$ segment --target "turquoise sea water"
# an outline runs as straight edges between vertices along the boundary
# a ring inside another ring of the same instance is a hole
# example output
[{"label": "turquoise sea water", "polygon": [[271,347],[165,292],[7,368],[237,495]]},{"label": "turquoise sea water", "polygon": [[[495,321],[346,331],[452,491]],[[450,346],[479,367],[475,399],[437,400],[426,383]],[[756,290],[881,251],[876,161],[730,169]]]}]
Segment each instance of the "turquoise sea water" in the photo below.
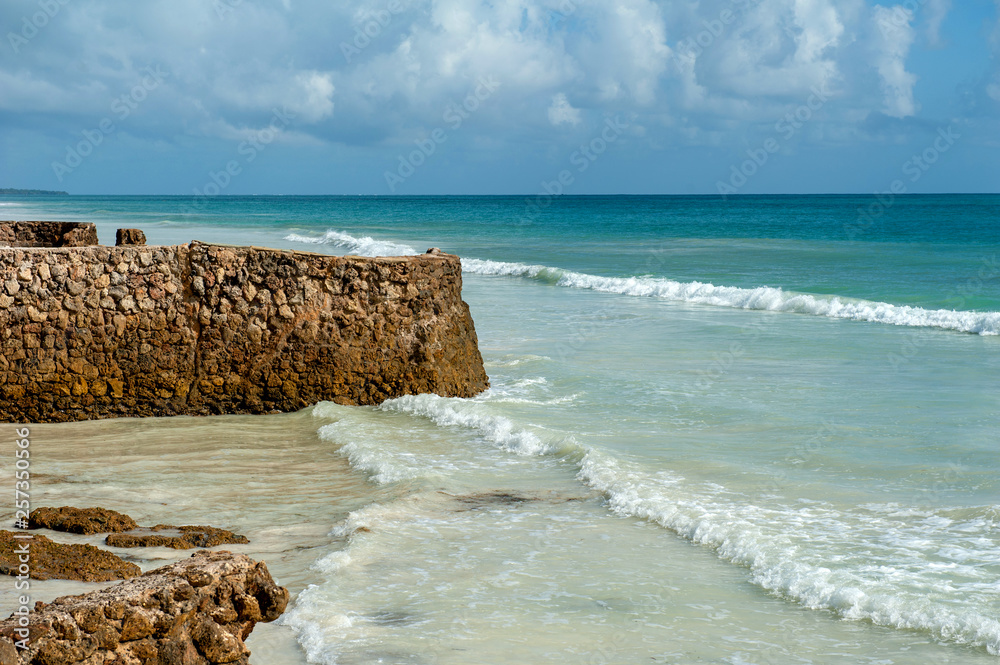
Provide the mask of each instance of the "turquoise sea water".
[{"label": "turquoise sea water", "polygon": [[[548,201],[511,197],[256,197],[197,200],[183,197],[84,197],[2,200],[0,219],[94,220],[105,244],[119,227],[142,227],[153,244],[198,240],[368,255],[420,253],[433,245],[463,257],[464,284],[493,388],[471,401],[414,395],[367,409],[323,403],[287,419],[291,467],[273,475],[263,471],[282,462],[262,437],[280,425],[268,418],[201,419],[198,445],[173,449],[178,424],[199,420],[149,421],[142,430],[158,454],[139,458],[116,494],[81,454],[50,450],[59,467],[46,490],[61,500],[99,496],[101,504],[155,515],[174,499],[143,499],[137,487],[154,481],[164,464],[210,460],[236,449],[242,464],[263,469],[250,485],[213,483],[193,469],[169,477],[174,486],[227,495],[222,513],[183,500],[189,519],[222,520],[256,534],[296,595],[293,606],[255,652],[256,662],[373,663],[995,663],[1000,652],[1000,196],[912,196],[882,206],[870,197],[811,197],[562,197]],[[112,455],[123,443],[91,424],[51,427],[52,436],[77,435]],[[253,524],[270,519],[297,526],[291,548]],[[288,490],[298,503],[291,515],[259,498]],[[322,477],[313,477],[310,459],[323,458]]]}]

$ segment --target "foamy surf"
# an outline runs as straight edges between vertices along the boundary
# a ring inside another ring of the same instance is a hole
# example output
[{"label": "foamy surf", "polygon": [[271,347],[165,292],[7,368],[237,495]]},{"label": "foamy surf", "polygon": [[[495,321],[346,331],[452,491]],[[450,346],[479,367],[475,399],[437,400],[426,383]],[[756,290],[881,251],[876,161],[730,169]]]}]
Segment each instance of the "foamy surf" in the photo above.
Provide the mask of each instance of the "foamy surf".
[{"label": "foamy surf", "polygon": [[[468,258],[462,258],[463,272],[476,275],[519,277],[567,288],[572,288],[637,297],[648,297],[687,303],[739,309],[803,314],[836,319],[919,328],[934,328],[987,336],[1000,335],[1000,312],[980,312],[924,308],[836,296],[790,292],[779,288],[764,286],[752,289],[693,281],[683,282],[662,278],[644,276],[624,277],[606,277],[571,271],[549,266]],[[364,237],[358,238],[336,230],[329,230],[321,237],[312,237],[290,234],[284,239],[295,242],[333,245],[363,256],[404,255],[420,253],[410,246]]]},{"label": "foamy surf", "polygon": [[546,266],[463,258],[463,269],[472,274],[519,277],[561,286],[629,296],[658,298],[673,301],[740,309],[795,313],[898,326],[936,328],[983,335],[1000,335],[1000,312],[978,312],[947,310],[934,310],[840,297],[790,292],[775,287],[742,288],[698,282],[680,282],[663,278],[647,277],[605,277],[563,270]]},{"label": "foamy surf", "polygon": [[[812,609],[830,610],[849,620],[869,621],[885,627],[925,631],[942,640],[984,648],[992,655],[1000,655],[1000,620],[956,605],[951,597],[935,598],[929,593],[940,580],[934,577],[945,570],[953,574],[959,560],[979,560],[977,525],[974,521],[945,525],[950,528],[948,542],[955,542],[949,553],[938,540],[943,523],[937,519],[929,523],[880,519],[877,513],[866,514],[862,522],[820,505],[798,510],[757,507],[751,503],[728,500],[724,491],[714,495],[686,488],[680,478],[652,476],[609,455],[589,449],[580,465],[579,480],[606,495],[610,509],[619,515],[651,520],[691,541],[711,548],[722,558],[749,568],[753,583]],[[967,568],[967,596],[990,596],[992,584],[988,573]],[[858,550],[832,560],[811,549],[811,543],[833,544]],[[953,561],[933,562],[945,556]]]},{"label": "foamy surf", "polygon": [[[573,445],[578,453],[562,458],[578,470],[577,480],[606,496],[608,510],[621,516],[647,520],[714,551],[718,557],[749,569],[751,583],[808,608],[832,611],[846,620],[867,622],[888,628],[920,631],[951,643],[986,649],[989,654],[1000,655],[1000,622],[978,608],[989,607],[995,588],[995,572],[969,563],[995,560],[995,552],[983,551],[992,525],[992,507],[959,510],[945,509],[901,513],[895,505],[860,505],[848,512],[820,501],[765,505],[714,483],[694,483],[670,471],[651,472],[633,462],[600,450]],[[554,454],[558,447],[527,427],[492,411],[485,402],[422,395],[391,400],[377,410],[426,418],[441,427],[465,429],[506,452],[520,456]],[[412,519],[412,496],[384,505],[375,504],[351,514],[333,533],[344,538],[374,530],[400,519]],[[307,590],[288,624],[299,628],[308,651],[311,633],[343,627],[329,624],[318,630],[314,620],[326,625],[330,618],[307,607],[314,600]],[[349,554],[334,554],[316,564],[323,573],[336,573],[352,562]],[[361,438],[377,440],[382,447],[387,438],[368,431]],[[969,602],[955,603],[956,592]]]},{"label": "foamy surf", "polygon": [[323,236],[313,237],[291,233],[283,238],[287,241],[319,245],[328,245],[344,249],[347,253],[362,256],[398,256],[420,254],[417,250],[407,245],[374,239],[368,236],[358,238],[345,233],[334,230],[328,230]]},{"label": "foamy surf", "polygon": [[425,417],[442,427],[463,427],[477,432],[482,439],[507,452],[528,456],[542,455],[555,452],[560,445],[556,442],[543,441],[539,435],[527,429],[518,427],[508,418],[490,412],[488,406],[480,402],[457,398],[447,398],[429,394],[406,396],[386,401],[377,408],[381,410],[404,413]]}]

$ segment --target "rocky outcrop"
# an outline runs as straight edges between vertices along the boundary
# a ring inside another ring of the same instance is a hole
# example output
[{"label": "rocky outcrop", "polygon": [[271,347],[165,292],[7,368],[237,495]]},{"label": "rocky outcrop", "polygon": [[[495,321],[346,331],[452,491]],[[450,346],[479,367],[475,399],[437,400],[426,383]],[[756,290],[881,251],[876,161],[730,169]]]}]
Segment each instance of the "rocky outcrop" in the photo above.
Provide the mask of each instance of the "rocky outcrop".
[{"label": "rocky outcrop", "polygon": [[[151,528],[127,533],[113,533],[106,537],[105,543],[110,546],[127,548],[156,546],[177,549],[186,549],[205,548],[233,544],[248,544],[249,540],[244,536],[226,530],[208,526],[183,526],[157,525]],[[164,531],[175,531],[178,535],[163,534]]]},{"label": "rocky outcrop", "polygon": [[136,229],[118,229],[116,233],[116,246],[129,245],[146,245],[146,237],[143,231]]},{"label": "rocky outcrop", "polygon": [[137,565],[125,561],[111,553],[87,544],[69,544],[57,543],[40,534],[30,534],[30,540],[14,538],[18,536],[25,537],[23,532],[0,531],[0,574],[18,576],[22,561],[19,556],[21,546],[28,543],[29,563],[26,567],[30,578],[39,580],[58,579],[92,582],[103,582],[133,578],[139,575],[141,571]]},{"label": "rocky outcrop", "polygon": [[18,222],[0,221],[0,246],[21,247],[81,247],[97,245],[98,241],[96,226],[91,223],[63,222],[40,222],[32,221]]},{"label": "rocky outcrop", "polygon": [[400,395],[423,393],[470,397],[489,387],[468,306],[462,301],[460,258],[443,253],[391,258],[339,257],[291,251],[191,243],[187,245],[20,249],[0,249],[0,421],[47,422],[113,417],[293,411],[326,399],[343,404],[375,404]]},{"label": "rocky outcrop", "polygon": [[115,511],[101,508],[89,508],[83,509],[64,506],[59,508],[39,507],[32,511],[29,517],[29,529],[45,528],[68,533],[88,535],[102,533],[113,533],[132,530],[138,527],[137,523],[129,516]]},{"label": "rocky outcrop", "polygon": [[88,594],[58,598],[49,605],[38,605],[22,626],[17,615],[0,623],[0,663],[59,665],[78,663],[93,665],[199,665],[222,663],[248,664],[249,651],[244,642],[258,622],[270,622],[280,616],[288,602],[289,592],[275,583],[263,562],[257,563],[247,557],[226,552],[201,551],[181,562],[166,566],[110,588]]},{"label": "rocky outcrop", "polygon": [[63,506],[58,508],[41,507],[30,512],[28,529],[47,528],[56,531],[86,535],[109,533],[104,542],[110,546],[127,548],[157,546],[179,549],[207,548],[231,544],[248,544],[249,540],[244,536],[222,529],[210,526],[177,526],[160,524],[152,527],[140,527],[130,516],[111,510],[100,508],[79,508]]}]

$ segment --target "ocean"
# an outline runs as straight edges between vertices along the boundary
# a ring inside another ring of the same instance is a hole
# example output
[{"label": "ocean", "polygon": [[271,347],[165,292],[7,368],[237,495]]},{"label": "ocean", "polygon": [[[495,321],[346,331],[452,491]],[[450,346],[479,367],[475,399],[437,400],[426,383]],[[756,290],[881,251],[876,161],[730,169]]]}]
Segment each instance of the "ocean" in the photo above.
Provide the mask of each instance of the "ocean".
[{"label": "ocean", "polygon": [[[202,241],[268,246],[334,254],[388,255],[421,253],[433,246],[462,257],[464,288],[493,387],[473,400],[411,395],[368,408],[321,403],[294,414],[106,421],[32,426],[33,505],[95,505],[127,512],[141,523],[209,524],[245,533],[252,544],[228,548],[262,558],[294,600],[278,623],[258,626],[248,643],[258,664],[668,663],[913,665],[998,663],[1000,645],[1000,195],[930,195],[893,198],[839,196],[655,197],[79,197],[2,199],[0,219],[95,221],[103,243],[113,244],[116,227],[141,227],[152,245]],[[149,569],[185,554],[154,549],[115,551]],[[35,582],[35,600],[95,588],[83,583]],[[13,582],[0,590],[0,609],[14,606]],[[58,534],[59,541],[100,543],[101,538]],[[3,466],[12,479],[13,448]]]}]

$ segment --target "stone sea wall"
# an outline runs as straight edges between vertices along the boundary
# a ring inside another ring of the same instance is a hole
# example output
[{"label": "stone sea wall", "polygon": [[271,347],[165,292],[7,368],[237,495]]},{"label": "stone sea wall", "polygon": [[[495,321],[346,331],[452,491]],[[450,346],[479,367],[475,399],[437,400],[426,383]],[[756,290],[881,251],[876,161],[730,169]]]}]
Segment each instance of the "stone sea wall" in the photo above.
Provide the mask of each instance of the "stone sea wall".
[{"label": "stone sea wall", "polygon": [[344,404],[373,404],[405,394],[425,393],[469,397],[488,387],[473,322],[461,295],[460,258],[434,251],[422,256],[377,258],[342,257],[269,249],[191,243],[177,246],[101,246],[30,248],[0,247],[0,420],[11,422],[50,422],[112,417],[292,411],[325,399]]}]

